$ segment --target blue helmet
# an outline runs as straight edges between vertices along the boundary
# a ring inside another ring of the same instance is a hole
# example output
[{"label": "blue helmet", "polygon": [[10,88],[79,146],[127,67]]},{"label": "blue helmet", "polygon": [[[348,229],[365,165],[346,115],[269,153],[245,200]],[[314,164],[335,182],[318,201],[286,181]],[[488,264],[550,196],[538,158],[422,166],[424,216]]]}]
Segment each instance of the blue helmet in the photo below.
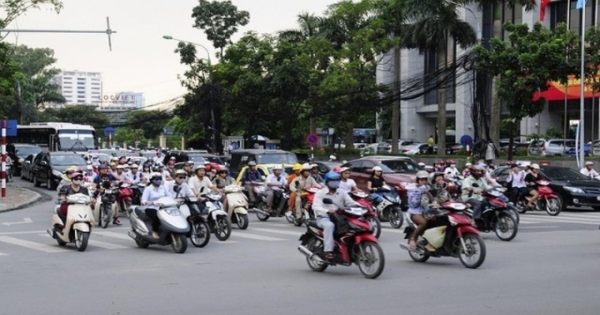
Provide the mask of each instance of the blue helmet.
[{"label": "blue helmet", "polygon": [[325,183],[329,182],[330,181],[340,181],[341,179],[341,174],[336,172],[331,171],[326,174],[325,173],[324,179]]}]

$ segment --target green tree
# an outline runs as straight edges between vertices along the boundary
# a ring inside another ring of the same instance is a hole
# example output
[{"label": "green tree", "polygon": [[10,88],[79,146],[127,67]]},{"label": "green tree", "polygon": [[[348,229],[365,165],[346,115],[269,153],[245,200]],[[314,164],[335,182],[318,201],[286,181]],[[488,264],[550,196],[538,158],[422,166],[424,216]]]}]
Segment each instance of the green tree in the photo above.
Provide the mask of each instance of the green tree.
[{"label": "green tree", "polygon": [[[58,13],[63,8],[62,1],[58,0],[0,0],[0,10],[2,13],[0,20],[0,26],[4,28],[14,21],[17,18],[29,10],[34,9],[39,9],[43,7],[50,7]],[[3,39],[6,35],[2,37]]]},{"label": "green tree", "polygon": [[11,118],[18,119],[17,115],[18,111],[15,100],[15,94],[16,88],[15,83],[18,77],[22,74],[18,72],[20,67],[12,60],[12,56],[9,45],[0,42],[0,117],[5,118]]},{"label": "green tree", "polygon": [[208,40],[212,42],[214,47],[219,50],[222,57],[225,47],[231,43],[231,37],[238,31],[238,27],[247,25],[249,23],[250,15],[248,11],[239,11],[235,5],[229,0],[223,1],[214,1],[210,2],[206,0],[200,0],[199,5],[193,8],[192,16],[195,20],[194,27],[201,29],[205,32]]},{"label": "green tree", "polygon": [[40,113],[40,120],[44,121],[67,122],[77,124],[91,125],[96,129],[101,129],[109,125],[110,122],[107,116],[103,113],[97,110],[96,106],[86,105],[68,105],[60,108],[48,108]]},{"label": "green tree", "polygon": [[[567,62],[566,59],[577,60],[576,54],[577,36],[567,29],[564,23],[559,24],[553,32],[545,28],[540,23],[536,23],[531,30],[527,25],[514,25],[507,22],[504,27],[509,32],[508,41],[503,41],[499,38],[491,38],[489,50],[482,46],[475,47],[474,52],[479,57],[478,68],[493,76],[498,76],[496,91],[499,97],[505,101],[511,118],[517,126],[522,119],[528,116],[532,117],[538,114],[543,110],[546,100],[542,97],[534,99],[535,92],[544,92],[549,88],[548,81],[558,81],[565,82],[569,74],[576,73],[576,68],[572,62]],[[511,133],[509,146],[512,147],[513,138]],[[512,154],[510,150],[508,159],[512,159]]]},{"label": "green tree", "polygon": [[123,128],[118,128],[112,138],[112,142],[126,142],[130,146],[134,146],[136,141],[144,142],[149,138],[145,136],[145,132],[143,129]]},{"label": "green tree", "polygon": [[163,129],[167,126],[168,122],[172,119],[173,115],[167,111],[161,110],[135,110],[127,113],[125,120],[125,126],[131,129],[138,129],[143,130],[144,134],[143,134],[146,139],[155,139],[163,133]]}]

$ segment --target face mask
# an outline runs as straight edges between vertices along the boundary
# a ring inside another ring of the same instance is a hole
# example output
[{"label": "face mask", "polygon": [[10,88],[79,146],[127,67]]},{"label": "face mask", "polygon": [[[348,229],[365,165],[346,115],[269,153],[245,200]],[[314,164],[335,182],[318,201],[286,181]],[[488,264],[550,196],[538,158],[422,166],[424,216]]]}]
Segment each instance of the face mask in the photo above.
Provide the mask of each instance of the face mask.
[{"label": "face mask", "polygon": [[332,189],[336,189],[339,188],[340,184],[340,181],[329,181],[327,184],[328,187]]},{"label": "face mask", "polygon": [[451,168],[455,168],[456,165],[455,164],[451,164],[450,166]]},{"label": "face mask", "polygon": [[76,185],[81,185],[82,184],[82,180],[73,180],[72,183]]},{"label": "face mask", "polygon": [[162,184],[162,180],[158,179],[156,180],[152,180],[152,184],[156,186],[160,186]]}]

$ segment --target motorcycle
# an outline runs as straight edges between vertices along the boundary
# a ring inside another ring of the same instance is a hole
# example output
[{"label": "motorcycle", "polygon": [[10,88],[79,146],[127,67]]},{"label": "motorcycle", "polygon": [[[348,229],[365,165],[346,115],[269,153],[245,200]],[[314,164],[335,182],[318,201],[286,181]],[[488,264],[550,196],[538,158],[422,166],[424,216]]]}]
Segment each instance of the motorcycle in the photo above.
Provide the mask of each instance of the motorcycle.
[{"label": "motorcycle", "polygon": [[100,184],[103,189],[101,194],[97,201],[93,210],[95,219],[98,223],[98,225],[106,229],[110,223],[113,217],[115,209],[116,191],[111,188],[111,182],[105,181]]},{"label": "motorcycle", "polygon": [[133,196],[132,199],[131,204],[136,205],[141,205],[141,198],[143,194],[144,188],[145,190],[146,185],[143,181],[138,183],[130,186],[130,188],[133,192]]},{"label": "motorcycle", "polygon": [[[312,271],[322,272],[329,266],[341,265],[350,266],[354,263],[357,264],[361,272],[366,278],[375,279],[383,272],[385,261],[384,253],[377,240],[371,233],[371,226],[364,216],[368,210],[363,207],[352,207],[337,211],[345,217],[344,224],[336,223],[336,230],[334,233],[335,244],[334,251],[334,259],[330,261],[325,258],[323,232],[321,228],[317,225],[317,221],[313,219],[307,221],[307,232],[300,237],[301,244],[298,249],[306,258],[308,264]],[[332,208],[338,208],[333,203],[331,199],[326,198],[323,203]]]},{"label": "motorcycle", "polygon": [[[290,196],[290,192],[286,189],[281,189],[281,197],[278,204],[275,209],[271,212],[268,211],[267,202],[266,192],[266,188],[264,184],[260,186],[254,186],[253,189],[256,197],[258,201],[254,210],[256,211],[257,217],[260,221],[266,221],[272,216],[279,217],[283,216],[289,208],[288,203]],[[288,222],[293,223],[293,218],[286,216]]]},{"label": "motorcycle", "polygon": [[545,180],[536,181],[539,186],[537,190],[539,194],[538,199],[534,205],[535,207],[532,209],[527,207],[527,204],[531,197],[523,195],[518,196],[517,207],[519,213],[523,214],[530,210],[539,211],[545,211],[551,216],[557,216],[561,212],[562,206],[562,199],[556,194],[554,194],[553,190],[549,186],[550,182]]},{"label": "motorcycle", "polygon": [[[191,229],[186,235],[195,247],[203,248],[210,242],[210,228],[207,221],[202,215],[197,203],[197,198],[193,197],[185,197],[179,204],[179,209],[190,225]],[[181,188],[180,186],[175,186],[174,189],[178,194]]]},{"label": "motorcycle", "polygon": [[244,230],[248,228],[249,223],[248,212],[248,204],[247,199],[243,192],[244,188],[238,185],[230,185],[223,188],[223,191],[225,195],[224,209],[228,214],[232,223],[236,223],[240,229]]},{"label": "motorcycle", "polygon": [[91,201],[91,197],[81,193],[66,196],[66,201],[69,205],[65,221],[59,216],[59,207],[55,208],[52,218],[52,227],[47,230],[48,234],[57,241],[59,246],[64,246],[68,243],[74,243],[77,250],[81,252],[87,248],[89,238],[94,222],[93,214],[89,204]]},{"label": "motorcycle", "polygon": [[369,194],[361,191],[353,191],[349,193],[352,199],[359,204],[369,210],[365,216],[372,228],[373,235],[377,238],[379,238],[381,231],[381,224],[377,214],[374,209],[373,205],[371,203],[368,199]]},{"label": "motorcycle", "polygon": [[6,163],[5,165],[7,177],[7,181],[12,183],[13,179],[12,164]]},{"label": "motorcycle", "polygon": [[[452,201],[448,201],[442,206],[442,210],[438,210],[434,216],[436,221],[429,220],[428,224],[428,228],[417,241],[417,248],[413,250],[408,244],[400,244],[401,248],[408,251],[410,257],[417,262],[425,262],[431,257],[458,257],[462,264],[468,268],[475,269],[483,264],[486,254],[486,249],[485,244],[481,238],[477,229],[472,226],[470,218],[461,213],[467,208],[465,204]],[[405,229],[405,239],[410,239],[410,237],[415,230],[416,226],[407,213],[406,218],[408,225]]]},{"label": "motorcycle", "polygon": [[301,217],[298,219],[295,214],[296,213],[292,214],[293,224],[298,227],[299,227],[310,219],[316,219],[313,212],[312,207],[313,202],[315,194],[323,187],[319,186],[308,186],[303,189],[301,196],[301,201],[302,199],[301,206],[302,208]]},{"label": "motorcycle", "polygon": [[150,245],[159,245],[164,246],[171,245],[175,253],[184,253],[187,248],[187,235],[190,230],[190,225],[179,209],[177,201],[173,198],[169,197],[163,197],[154,202],[153,206],[158,209],[157,214],[160,221],[159,239],[153,238],[151,234],[152,228],[152,221],[146,214],[145,209],[148,207],[142,206],[140,207],[134,206],[129,217],[132,229],[127,233],[136,243],[139,248],[146,248]]},{"label": "motorcycle", "polygon": [[511,202],[506,194],[507,189],[504,187],[498,186],[496,186],[491,189],[501,193],[502,194],[496,197],[506,203],[506,209],[508,212],[513,218],[516,221],[517,225],[520,223],[520,218],[519,211],[518,207],[515,206],[513,202]]},{"label": "motorcycle", "polygon": [[403,224],[404,219],[403,214],[401,208],[401,201],[397,190],[387,185],[378,188],[377,191],[382,194],[383,201],[376,206],[376,210],[378,215],[379,221],[385,222],[389,221],[391,226],[396,229],[399,229]]},{"label": "motorcycle", "polygon": [[125,212],[129,218],[130,215],[132,202],[133,193],[134,194],[132,189],[130,187],[130,183],[121,182],[117,184],[118,189],[118,193],[117,202],[119,206],[120,210],[120,212]]},{"label": "motorcycle", "polygon": [[212,192],[205,195],[206,201],[207,214],[205,219],[208,223],[210,228],[211,233],[214,233],[217,239],[221,241],[225,241],[230,237],[232,229],[228,214],[223,210],[223,206],[221,202],[222,195],[217,193]]},{"label": "motorcycle", "polygon": [[[503,199],[504,196],[502,191],[497,189],[492,189],[485,192],[484,195],[488,202],[482,210],[481,219],[477,223],[477,229],[482,232],[489,232],[493,230],[499,239],[506,241],[510,241],[516,237],[518,230],[518,224],[507,208],[508,204]],[[471,219],[473,216],[473,209],[467,208],[465,212]],[[472,185],[476,187],[477,183]]]},{"label": "motorcycle", "polygon": [[457,198],[461,195],[461,191],[462,185],[464,178],[464,176],[460,175],[455,175],[448,179],[448,183],[447,190],[448,192],[452,198]]}]

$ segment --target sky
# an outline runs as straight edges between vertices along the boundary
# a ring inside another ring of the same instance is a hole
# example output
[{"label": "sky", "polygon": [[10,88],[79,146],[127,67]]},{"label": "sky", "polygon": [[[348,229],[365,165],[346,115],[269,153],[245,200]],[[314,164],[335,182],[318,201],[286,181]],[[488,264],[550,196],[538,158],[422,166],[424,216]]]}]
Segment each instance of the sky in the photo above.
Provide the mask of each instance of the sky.
[{"label": "sky", "polygon": [[[162,39],[163,35],[204,45],[210,51],[212,61],[216,60],[214,49],[201,30],[193,28],[192,9],[198,4],[197,0],[63,0],[64,8],[57,14],[46,6],[40,10],[31,10],[17,19],[6,29],[39,30],[106,30],[106,17],[110,17],[110,27],[117,33],[112,35],[112,53],[109,49],[107,34],[24,33],[12,33],[4,40],[10,43],[42,48],[46,47],[54,50],[57,61],[55,67],[66,70],[101,72],[103,80],[103,94],[109,96],[122,91],[144,92],[147,107],[185,94],[186,90],[181,85],[177,77],[185,71],[186,67],[180,64],[179,57],[174,51],[178,41]],[[302,12],[320,14],[336,0],[231,0],[239,9],[250,12],[250,23],[241,29],[234,37],[234,41],[246,32],[271,33],[297,27],[297,15]],[[207,54],[200,48],[196,51],[200,58]]]}]

